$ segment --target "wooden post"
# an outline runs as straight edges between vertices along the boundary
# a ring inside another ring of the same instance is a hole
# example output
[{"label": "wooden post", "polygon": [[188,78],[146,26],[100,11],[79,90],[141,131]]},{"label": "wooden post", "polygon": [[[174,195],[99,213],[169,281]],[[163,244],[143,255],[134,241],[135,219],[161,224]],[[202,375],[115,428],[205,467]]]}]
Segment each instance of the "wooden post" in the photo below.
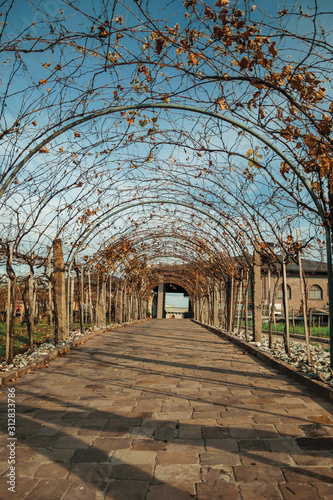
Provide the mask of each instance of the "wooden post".
[{"label": "wooden post", "polygon": [[88,284],[89,300],[90,318],[91,325],[92,329],[94,329],[93,314],[92,296],[91,287],[91,283],[90,270],[88,270]]},{"label": "wooden post", "polygon": [[54,278],[54,297],[55,319],[55,341],[64,340],[67,336],[66,307],[65,273],[62,243],[60,239],[56,239],[53,243],[53,260],[54,264],[53,266],[54,270],[53,274]]},{"label": "wooden post", "polygon": [[120,285],[118,285],[119,287],[116,291],[116,315],[115,319],[116,323],[122,323],[122,312],[123,314],[122,308],[123,310],[122,304],[123,300],[122,295],[122,291],[120,287]]},{"label": "wooden post", "polygon": [[99,286],[99,275],[97,271],[97,280],[96,297],[96,309],[95,307],[96,315],[96,325],[99,326],[100,326],[100,322],[99,307],[99,297],[100,293]]},{"label": "wooden post", "polygon": [[84,302],[84,298],[83,279],[83,266],[80,266],[79,270],[80,272],[80,322],[81,332],[83,335],[84,331],[84,312],[83,308]]},{"label": "wooden post", "polygon": [[88,292],[86,289],[85,296],[85,310],[84,308],[85,316],[85,323],[87,326],[88,320]]},{"label": "wooden post", "polygon": [[[8,278],[8,286],[7,303],[6,324],[6,363],[8,364],[12,361],[10,353],[10,345],[11,341],[10,336],[10,327],[11,305],[11,278],[9,273]],[[13,250],[13,246],[11,243],[9,246],[9,266],[13,265],[12,264]]]},{"label": "wooden post", "polygon": [[49,284],[48,289],[49,295],[48,293],[49,305],[49,311],[50,331],[50,336],[52,340],[54,340],[53,321],[53,311],[52,290],[52,285],[51,276],[52,272],[51,265],[51,252],[48,257],[48,268],[49,276],[48,274]]},{"label": "wooden post", "polygon": [[255,307],[254,316],[254,323],[253,327],[254,339],[257,343],[262,341],[262,309],[261,276],[261,260],[260,245],[259,241],[256,241],[254,247],[253,263],[254,285],[254,309]]},{"label": "wooden post", "polygon": [[311,308],[309,308],[309,337],[311,337],[312,333],[312,328],[313,324],[312,323],[313,319],[312,314],[313,309]]},{"label": "wooden post", "polygon": [[282,247],[282,276],[283,284],[282,282],[283,290],[283,301],[285,317],[284,345],[285,349],[285,350],[288,355],[290,354],[290,341],[289,324],[289,320],[288,297],[287,283],[286,272],[286,265],[284,251]]},{"label": "wooden post", "polygon": [[217,286],[214,286],[213,293],[213,325],[215,326],[219,326],[219,305],[218,294],[218,290]]},{"label": "wooden post", "polygon": [[268,273],[267,271],[268,277],[268,289],[267,293],[268,305],[268,323],[270,322],[271,312],[271,276],[270,269],[268,266]]},{"label": "wooden post", "polygon": [[299,229],[297,229],[297,233],[298,251],[298,258],[299,270],[300,280],[301,290],[303,309],[304,324],[304,328],[306,343],[307,353],[308,363],[311,364],[312,362],[310,348],[309,337],[307,323],[306,300],[304,288],[304,285],[302,273],[302,263],[301,259],[300,240]]},{"label": "wooden post", "polygon": [[70,285],[71,293],[70,312],[70,318],[71,324],[73,327],[74,323],[74,316],[73,312],[74,306],[74,293],[75,277],[73,276],[68,275],[68,279],[70,279],[71,280]]},{"label": "wooden post", "polygon": [[[33,336],[35,312],[35,304],[34,283],[34,279],[33,264],[29,265],[29,347],[32,351],[33,349]],[[34,257],[34,255],[32,255],[32,260]]]},{"label": "wooden post", "polygon": [[237,319],[237,333],[240,334],[241,324],[241,301],[243,290],[243,283],[242,278],[238,286],[238,294]]},{"label": "wooden post", "polygon": [[294,308],[292,308],[292,318],[293,332],[295,335],[295,315]]},{"label": "wooden post", "polygon": [[228,331],[232,333],[234,324],[233,308],[234,294],[234,278],[232,275],[230,285],[228,288],[228,315]]},{"label": "wooden post", "polygon": [[247,270],[247,279],[245,291],[245,332],[245,337],[248,341],[248,296],[250,281],[249,274]]},{"label": "wooden post", "polygon": [[275,306],[275,300],[278,288],[279,276],[276,276],[272,295],[271,306],[271,312],[269,320],[269,348],[273,348],[272,328],[272,324],[274,321],[274,327],[276,332]]},{"label": "wooden post", "polygon": [[109,324],[111,324],[111,320],[112,302],[112,279],[111,272],[110,270],[109,285]]}]

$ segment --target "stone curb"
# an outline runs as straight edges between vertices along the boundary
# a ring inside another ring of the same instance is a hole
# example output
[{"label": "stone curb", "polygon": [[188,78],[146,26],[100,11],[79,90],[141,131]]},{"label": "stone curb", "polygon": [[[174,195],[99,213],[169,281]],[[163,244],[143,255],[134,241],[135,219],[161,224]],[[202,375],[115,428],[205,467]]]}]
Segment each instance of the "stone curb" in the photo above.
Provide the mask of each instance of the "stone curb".
[{"label": "stone curb", "polygon": [[147,321],[151,318],[146,318],[141,320],[125,323],[118,325],[107,327],[104,329],[92,333],[75,340],[65,345],[54,350],[50,353],[44,356],[40,356],[37,360],[32,363],[30,363],[26,366],[13,370],[4,374],[0,376],[0,387],[9,382],[21,377],[26,374],[32,370],[35,370],[48,365],[51,360],[55,359],[59,356],[65,355],[65,353],[93,338],[99,335],[107,332],[111,330],[115,330],[121,328],[125,326],[134,325],[143,322]]},{"label": "stone curb", "polygon": [[214,333],[217,333],[220,337],[225,338],[238,346],[243,348],[247,352],[256,356],[260,359],[264,361],[269,365],[279,370],[279,372],[289,375],[322,396],[329,401],[333,401],[333,389],[321,382],[311,378],[307,375],[297,370],[286,363],[275,358],[271,355],[262,351],[257,347],[251,345],[228,333],[222,331],[212,326],[204,324],[196,320],[192,319],[192,321],[201,326]]}]

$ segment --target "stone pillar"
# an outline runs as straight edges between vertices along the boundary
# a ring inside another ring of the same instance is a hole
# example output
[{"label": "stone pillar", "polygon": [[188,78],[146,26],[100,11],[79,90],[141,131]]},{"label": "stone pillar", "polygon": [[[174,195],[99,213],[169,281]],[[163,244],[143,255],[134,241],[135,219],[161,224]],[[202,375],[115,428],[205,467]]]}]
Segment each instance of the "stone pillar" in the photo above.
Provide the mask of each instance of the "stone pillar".
[{"label": "stone pillar", "polygon": [[253,260],[254,291],[254,328],[253,326],[254,339],[257,343],[262,341],[262,305],[261,282],[261,261],[260,244],[256,240],[255,245]]},{"label": "stone pillar", "polygon": [[67,336],[66,309],[66,298],[65,275],[64,262],[62,244],[60,238],[53,241],[53,289],[54,293],[55,333],[55,341],[64,340]]},{"label": "stone pillar", "polygon": [[118,323],[122,323],[123,303],[123,296],[121,288],[117,288],[116,293],[116,298],[115,317],[115,322]]},{"label": "stone pillar", "polygon": [[219,326],[220,323],[219,318],[219,293],[217,287],[214,287],[213,298],[213,325],[215,326]]},{"label": "stone pillar", "polygon": [[165,304],[164,284],[159,284],[158,287],[157,306],[157,319],[162,319],[164,314],[164,302]]}]

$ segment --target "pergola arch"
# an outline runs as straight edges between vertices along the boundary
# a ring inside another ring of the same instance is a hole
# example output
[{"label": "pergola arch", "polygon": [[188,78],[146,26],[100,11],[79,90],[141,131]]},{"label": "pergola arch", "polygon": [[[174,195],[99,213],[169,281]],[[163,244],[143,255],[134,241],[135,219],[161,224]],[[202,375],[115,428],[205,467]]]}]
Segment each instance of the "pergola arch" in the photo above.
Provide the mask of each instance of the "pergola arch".
[{"label": "pergola arch", "polygon": [[[208,116],[223,121],[227,122],[245,131],[257,139],[268,147],[273,151],[287,164],[304,186],[316,208],[326,232],[327,265],[328,269],[328,281],[331,327],[330,336],[332,345],[333,341],[333,306],[332,260],[331,229],[327,217],[318,198],[307,179],[296,165],[278,148],[270,141],[256,131],[244,124],[226,115],[197,107],[164,103],[142,103],[108,108],[91,113],[68,123],[57,130],[54,129],[53,133],[44,139],[38,144],[21,160],[16,165],[6,178],[0,191],[0,199],[9,185],[23,166],[39,151],[51,141],[66,131],[74,127],[102,116],[114,114],[112,113],[143,109],[176,109]],[[208,212],[200,211],[209,217]],[[56,123],[53,127],[57,127]]]}]

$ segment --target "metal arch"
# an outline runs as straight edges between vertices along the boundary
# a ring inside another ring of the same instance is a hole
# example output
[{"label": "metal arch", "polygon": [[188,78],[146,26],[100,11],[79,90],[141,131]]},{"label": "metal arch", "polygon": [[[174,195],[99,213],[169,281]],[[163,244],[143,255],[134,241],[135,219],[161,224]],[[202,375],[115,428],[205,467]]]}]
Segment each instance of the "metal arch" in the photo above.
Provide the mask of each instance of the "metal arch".
[{"label": "metal arch", "polygon": [[316,196],[307,180],[294,163],[278,148],[271,142],[263,136],[245,125],[241,122],[222,114],[197,107],[178,104],[164,103],[143,103],[106,108],[89,114],[66,125],[55,131],[36,146],[22,159],[7,178],[0,190],[0,199],[10,183],[15,177],[20,170],[41,148],[60,135],[70,129],[81,124],[99,117],[119,112],[141,109],[175,109],[192,112],[216,118],[229,123],[247,132],[265,144],[286,162],[301,181],[306,188],[315,204],[322,219],[326,224],[326,218],[322,208]]},{"label": "metal arch", "polygon": [[[212,220],[224,229],[235,242],[242,253],[250,269],[251,285],[252,318],[253,324],[253,332],[255,327],[254,316],[254,293],[253,272],[252,265],[243,247],[237,239],[227,227],[220,221],[217,218],[200,208],[183,202],[170,200],[159,200],[141,201],[127,205],[110,213],[93,226],[81,241],[76,248],[69,263],[68,270],[68,276],[70,274],[73,263],[76,256],[85,242],[94,231],[99,226],[112,217],[126,210],[139,206],[154,204],[169,204],[182,206],[201,213]],[[69,331],[69,296],[70,294],[69,283],[68,279],[67,292],[67,321],[68,333]]]},{"label": "metal arch", "polygon": [[[190,242],[190,238],[182,235],[160,235],[159,238],[171,238],[178,239],[178,238],[186,242]],[[142,238],[135,241],[133,246],[139,245],[146,241],[156,238],[156,235],[149,235],[151,236],[146,236]],[[219,266],[221,272],[224,276],[225,278],[225,274],[223,270],[219,264],[218,263],[218,268]],[[195,242],[192,241],[191,243],[197,245],[195,246],[200,246],[199,243]],[[125,281],[128,279],[129,275],[125,277]],[[207,249],[204,250],[208,253],[210,251]]]},{"label": "metal arch", "polygon": [[[200,244],[194,241],[193,241],[188,237],[181,235],[176,234],[174,235],[166,234],[168,235],[159,235],[159,238],[169,238],[180,239],[186,242],[188,242],[199,247],[201,245]],[[148,240],[156,238],[156,235],[152,235],[143,238],[134,243],[134,245],[138,245]],[[219,264],[218,263],[218,267],[225,278],[226,274]],[[207,249],[204,250],[208,253],[210,251]]]},{"label": "metal arch", "polygon": [[[265,144],[286,162],[304,186],[310,195],[316,207],[325,227],[326,239],[329,301],[330,333],[330,345],[333,346],[333,281],[332,277],[333,273],[332,264],[332,234],[322,207],[318,199],[307,180],[296,165],[281,151],[274,144],[257,132],[240,122],[222,114],[197,107],[164,103],[143,103],[124,106],[111,107],[95,112],[89,114],[62,127],[46,138],[28,153],[18,164],[7,178],[0,190],[0,200],[8,186],[23,166],[44,146],[64,132],[76,126],[98,117],[103,116],[121,111],[140,109],[177,109],[197,113],[216,118],[220,120],[225,121],[247,132],[258,139]],[[331,368],[333,368],[333,357],[331,354]]]}]

